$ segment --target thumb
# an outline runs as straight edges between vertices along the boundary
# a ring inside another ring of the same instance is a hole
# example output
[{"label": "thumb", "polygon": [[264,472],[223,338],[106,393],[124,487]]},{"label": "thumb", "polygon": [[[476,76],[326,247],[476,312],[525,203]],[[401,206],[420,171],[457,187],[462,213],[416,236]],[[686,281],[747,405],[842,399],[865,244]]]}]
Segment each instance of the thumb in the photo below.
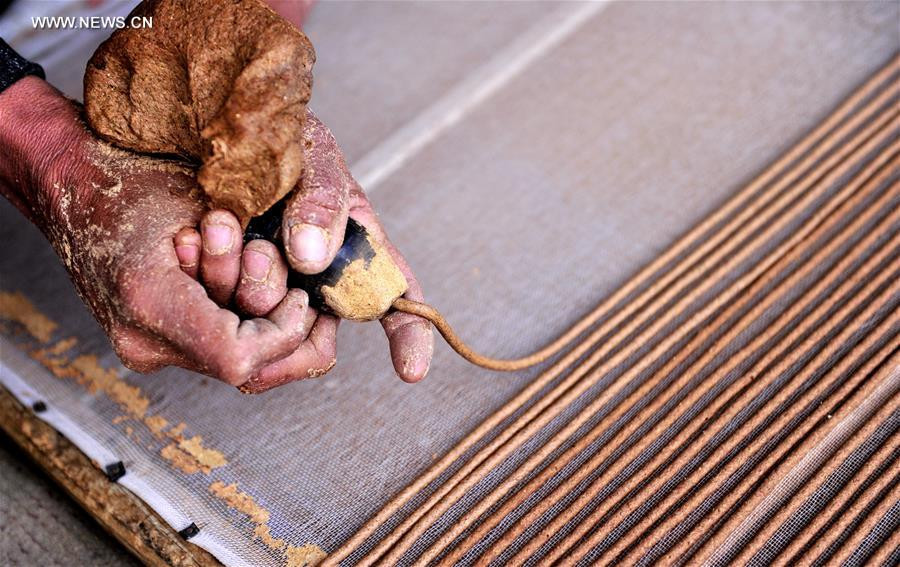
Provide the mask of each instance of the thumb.
[{"label": "thumb", "polygon": [[302,273],[311,274],[319,273],[330,265],[342,244],[349,211],[349,196],[353,181],[340,150],[330,131],[308,111],[304,129],[305,151],[304,171],[297,189],[289,198],[284,212],[282,230],[288,258],[292,268]]}]

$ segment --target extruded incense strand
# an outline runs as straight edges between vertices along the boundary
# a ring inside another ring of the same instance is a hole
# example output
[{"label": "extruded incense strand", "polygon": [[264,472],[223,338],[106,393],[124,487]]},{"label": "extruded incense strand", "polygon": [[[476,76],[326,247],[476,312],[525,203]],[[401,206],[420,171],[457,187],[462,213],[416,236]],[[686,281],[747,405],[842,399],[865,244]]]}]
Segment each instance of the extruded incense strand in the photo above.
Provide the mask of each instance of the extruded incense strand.
[{"label": "extruded incense strand", "polygon": [[[404,531],[411,529],[398,545],[395,552],[387,557],[386,561],[389,562],[396,559],[420,533],[424,528],[431,521],[454,500],[461,491],[471,487],[472,482],[463,482],[463,484],[451,491],[452,497],[445,496],[441,504],[437,504],[435,509],[425,515],[428,519],[418,521],[418,528],[412,528],[412,526],[404,526]],[[862,138],[867,138],[872,133],[867,130],[862,134]],[[792,186],[792,189],[802,191],[804,184],[797,186]],[[832,176],[839,177],[842,172],[832,172]],[[378,551],[374,552],[373,555],[383,553],[380,545]],[[827,187],[828,183],[820,184],[822,188]],[[533,428],[529,427],[528,430],[533,434]],[[776,230],[777,227],[768,227],[772,230]],[[775,206],[774,209],[779,210],[780,206]],[[872,148],[868,148],[863,151],[868,151]],[[784,226],[780,222],[778,226]],[[812,198],[811,195],[806,198]],[[539,421],[543,423],[544,419]],[[813,177],[815,180],[818,176]]]},{"label": "extruded incense strand", "polygon": [[[545,512],[547,508],[569,491],[602,462],[606,459],[609,453],[604,451],[611,451],[629,439],[628,432],[618,433],[619,437],[611,437],[609,442],[604,445],[610,448],[599,451],[586,463],[551,494],[542,499],[539,507],[535,508],[515,522],[521,532],[530,524],[537,521],[538,517]],[[451,562],[459,557],[455,553],[463,554],[463,550],[469,549],[491,530],[504,517],[512,510],[518,506],[535,490],[546,482],[558,469],[550,467],[530,481],[528,485],[511,497],[498,509],[492,512],[489,518],[480,520],[478,527],[468,536],[466,541],[460,544],[455,551],[446,557]],[[741,310],[743,304],[764,285],[766,281],[762,280],[755,284],[748,292],[746,299],[733,303],[731,307],[710,324],[710,328],[718,326],[732,317]],[[714,355],[713,350],[692,364],[691,368],[683,372],[679,379],[685,382],[675,382],[669,387],[679,389],[685,386],[686,381],[696,376]],[[839,242],[836,241],[805,264],[805,272],[799,271],[792,274],[787,282],[791,281],[795,283],[826,257],[836,249]],[[601,430],[596,430],[582,438],[566,453],[565,460],[570,460],[570,455],[579,453],[598,437]],[[494,559],[503,549],[503,545],[497,545],[488,551],[482,558],[486,563]],[[657,372],[657,376],[664,376],[674,368],[679,361],[676,357]],[[652,412],[657,410],[662,403],[655,401],[647,405],[643,415],[650,421]],[[733,326],[721,340],[730,341],[740,333],[741,326]],[[840,269],[832,267],[839,272],[850,265],[852,258],[844,259]],[[870,245],[881,232],[875,231],[864,244]],[[703,343],[704,337],[697,337],[692,344],[692,349]],[[859,217],[856,228],[862,226],[868,217]],[[532,553],[528,553],[509,561],[514,564],[522,557],[528,557]],[[781,270],[792,260],[788,257],[778,269]],[[885,225],[889,225],[888,221],[881,221]],[[818,236],[825,230],[819,229]],[[768,300],[775,302],[775,296]],[[572,504],[573,509],[581,508]],[[887,199],[891,196],[887,194],[883,199]],[[659,424],[663,421],[655,421],[653,423]],[[743,317],[752,317],[752,313]],[[670,417],[674,421],[676,414]],[[897,217],[900,218],[900,210]]]},{"label": "extruded incense strand", "polygon": [[[462,341],[442,315],[433,306],[401,297],[407,290],[406,279],[393,261],[388,251],[361,225],[351,218],[347,224],[343,243],[331,265],[319,274],[306,275],[291,271],[288,280],[288,287],[306,289],[316,306],[347,320],[368,321],[382,318],[393,310],[420,316],[433,324],[451,347],[466,360],[481,367],[499,371],[515,371],[538,364],[559,353],[578,338],[586,330],[584,325],[576,324],[545,347],[522,358],[505,360],[488,357],[477,353]],[[264,239],[281,246],[281,227],[283,223],[284,202],[280,202],[263,214],[251,220],[245,232],[244,240]]]},{"label": "extruded incense strand", "polygon": [[[328,308],[343,318],[359,320],[371,320],[385,315],[389,308],[421,317],[433,324],[454,351],[472,364],[496,371],[515,371],[538,364],[559,353],[579,336],[582,330],[577,325],[538,351],[518,359],[497,359],[478,354],[458,336],[440,312],[430,305],[403,298],[406,287],[374,285],[391,279],[386,275],[396,272],[395,279],[404,280],[399,271],[389,260],[389,255],[370,237],[365,229],[351,220],[348,224],[347,235],[335,263],[320,275],[305,279],[306,286]],[[278,229],[266,230],[262,227],[281,227],[281,212],[276,208],[254,221],[248,229],[247,238],[261,237],[278,242]],[[896,122],[895,114],[886,114],[881,121],[891,123],[892,116]],[[878,131],[883,125],[880,121],[869,127]],[[871,146],[876,140],[869,140],[859,151]],[[357,266],[355,275],[350,275],[352,266]]]},{"label": "extruded incense strand", "polygon": [[540,363],[557,354],[577,337],[580,333],[580,329],[574,327],[565,332],[555,340],[541,349],[529,355],[515,359],[496,359],[479,354],[461,340],[443,316],[432,306],[400,297],[391,304],[394,310],[411,314],[424,318],[431,322],[443,337],[451,348],[468,361],[478,366],[497,371],[514,371],[526,368]]},{"label": "extruded incense strand", "polygon": [[[518,526],[528,526],[529,523],[536,521],[534,514],[538,516],[546,510],[544,507],[552,504],[564,494],[574,489],[574,486],[606,459],[609,453],[604,454],[605,449],[600,451],[576,473],[557,488],[555,494],[546,497],[541,504],[542,510],[537,512],[530,516],[526,515],[518,521]],[[743,348],[728,364],[717,369],[713,377],[704,379],[705,381],[714,380],[720,378],[733,369],[737,364],[737,362],[766,343],[767,337],[760,335],[751,343]],[[793,273],[785,281],[782,286],[794,285],[829,254],[834,252],[836,245],[829,244],[826,248],[804,264],[803,271]],[[711,351],[698,359],[689,369],[684,371],[682,376],[686,380],[697,375],[705,365],[709,363],[716,352]],[[606,470],[611,471],[603,475],[593,482],[592,487],[604,485],[596,484],[605,478],[602,482],[608,482],[616,472],[620,471],[630,459],[635,458],[636,453],[629,452],[615,462],[621,463],[618,469],[614,469],[612,465]],[[770,328],[774,329],[776,325],[787,325],[786,321],[795,316],[805,304],[801,303],[794,306],[777,320],[771,324]],[[596,491],[591,488],[583,493],[575,503],[571,504],[570,509],[574,511],[580,510],[592,497],[596,495]],[[736,302],[738,309],[725,311],[715,322],[710,324],[710,328],[716,327],[717,328],[729,321],[734,314],[740,310],[740,304]],[[719,340],[727,342],[732,340],[739,335],[742,329],[746,328],[744,323],[737,323]],[[548,525],[547,529],[555,532],[563,524],[571,518],[571,513],[569,514],[560,514],[552,523]],[[678,415],[674,414],[663,418],[653,422],[655,427],[664,428],[668,428],[675,422]],[[579,440],[576,446],[575,453],[583,451],[588,444],[600,434],[591,433]],[[510,561],[514,564],[518,558],[530,556],[543,542],[536,542],[526,552],[524,546],[521,554]],[[850,265],[853,258],[849,258],[841,264],[837,265],[831,269],[830,274],[839,274]],[[872,234],[864,244],[856,247],[860,250],[865,249],[873,243],[880,233]],[[761,280],[752,291],[748,290],[747,301],[754,294],[758,292],[765,284],[766,280]],[[792,257],[786,257],[782,264],[772,269],[782,270],[792,261]],[[664,376],[674,368],[674,365],[668,365],[657,374],[660,376]],[[537,486],[546,481],[546,477],[538,476],[533,482],[532,487]],[[616,448],[620,443],[617,437],[612,437],[608,444]],[[746,372],[748,379],[758,375],[757,369],[755,368]],[[534,491],[527,488],[521,491],[522,499]],[[652,470],[659,462],[652,462],[645,466],[645,470]],[[764,300],[768,305],[777,300],[777,296],[769,297]],[[684,429],[682,435],[687,436],[692,435],[694,430]],[[818,284],[818,291],[824,290],[826,282],[824,281]],[[698,427],[705,426],[706,422],[702,423],[698,422],[688,427]],[[850,225],[855,231],[865,223],[861,222],[856,225]],[[721,402],[715,402],[721,404],[719,408],[725,407],[727,403],[724,398]],[[695,348],[703,342],[699,341],[692,343],[691,348]],[[681,384],[672,387],[680,388],[685,385],[679,382],[673,384]],[[656,407],[650,406],[656,411],[663,402],[659,402]],[[636,420],[640,421],[644,419],[650,420],[650,417],[639,418],[635,417]],[[710,414],[718,412],[718,409],[714,410],[710,406]],[[512,500],[516,501],[516,505],[521,502],[517,496]],[[843,234],[847,235],[851,234],[851,230],[845,230]],[[751,312],[743,317],[751,317],[755,314]],[[493,518],[488,526],[493,527],[494,522]],[[816,236],[819,237],[824,233],[824,229]],[[696,388],[695,392],[704,390],[702,388]],[[862,221],[866,221],[867,217],[861,217]],[[492,559],[492,557],[485,557],[486,561]],[[890,224],[883,220],[884,225]],[[672,362],[679,361],[676,357]],[[806,294],[810,297],[816,294]],[[774,343],[770,348],[775,349]],[[478,529],[483,529],[481,524]],[[787,344],[783,340],[781,344]],[[693,395],[699,396],[699,392]],[[635,429],[630,429],[629,432],[633,431]],[[696,441],[699,448],[699,441]],[[891,197],[888,193],[886,197]],[[523,531],[523,527],[518,531]],[[875,214],[874,210],[871,214]],[[824,225],[826,229],[828,225]],[[736,388],[736,386],[728,386]],[[626,437],[623,433],[622,437]],[[493,515],[497,515],[496,511]],[[835,242],[842,242],[843,240]]]},{"label": "extruded incense strand", "polygon": [[502,371],[515,371],[541,363],[559,352],[576,338],[578,334],[573,334],[571,329],[543,348],[529,355],[515,359],[498,359],[485,356],[478,353],[462,341],[442,315],[434,308],[429,305],[417,302],[400,297],[392,302],[392,308],[398,311],[404,312],[419,316],[428,320],[435,326],[447,342],[457,353],[468,361],[476,365],[493,370]]},{"label": "extruded incense strand", "polygon": [[[791,165],[802,156],[813,160],[830,146],[825,141],[831,138],[835,127],[856,114],[858,105],[883,85],[885,80],[897,71],[900,59],[895,58],[843,102],[827,119],[732,198],[720,209],[686,234],[663,254],[644,268],[611,296],[600,303],[578,326],[589,320],[592,325],[611,312],[616,313],[614,306],[629,293],[640,288],[640,284],[668,262],[689,249],[692,242],[734,212],[744,210],[752,214],[755,204],[761,205],[760,199],[753,199],[754,194],[777,177],[780,172],[791,170]],[[488,418],[442,458],[399,493],[326,560],[326,564],[333,565],[348,557],[376,533],[376,529],[398,511],[417,494],[424,489],[489,431],[511,415],[536,392],[558,377],[579,356],[590,350],[614,326],[608,323],[595,330],[585,342],[576,344],[574,350],[537,378],[523,391]],[[661,275],[663,283],[678,277],[687,266],[708,247],[714,249],[719,240],[730,236],[730,231],[721,231],[700,243],[700,250]],[[415,508],[407,522],[379,540],[378,550],[370,555],[377,558],[399,539],[406,527],[427,511],[428,504]],[[483,451],[473,456],[460,471],[437,490],[438,499],[488,456]],[[624,312],[618,311],[617,317],[629,316],[632,310],[642,305],[653,293],[643,293],[641,301],[633,301],[627,305]],[[488,453],[512,436],[517,428],[501,433],[500,441],[487,447]],[[538,402],[538,407],[551,403],[555,396],[551,394]],[[572,379],[579,378],[577,371]]]},{"label": "extruded incense strand", "polygon": [[[406,538],[407,542],[408,543],[409,543],[408,539],[409,540],[415,537],[414,535],[410,534],[410,537]],[[410,529],[411,526],[405,526],[403,531]],[[373,556],[378,556],[376,555],[380,552],[377,551],[373,553]],[[403,544],[400,544],[401,549],[402,548],[406,546]],[[392,554],[389,559],[393,559],[395,558]],[[464,484],[468,485],[472,483],[464,483]],[[383,547],[379,545],[379,548],[383,549]],[[815,176],[812,178],[816,178],[819,176]],[[388,539],[388,538],[385,538],[385,542]],[[777,210],[780,207],[776,207]],[[394,539],[394,537],[389,538]],[[443,506],[440,507],[443,508]],[[417,531],[419,530],[414,530]],[[386,544],[389,545],[391,544]]]},{"label": "extruded incense strand", "polygon": [[[408,548],[410,543],[420,536],[424,526],[428,525],[448,506],[453,502],[464,489],[454,491],[453,496],[448,500],[443,501],[441,506],[427,516],[428,520],[420,521],[418,529],[414,529],[408,533],[408,537],[404,537],[391,554],[386,557],[386,564],[394,561]],[[567,425],[568,430],[573,430],[582,424],[588,417],[596,412],[601,404],[597,403],[587,408],[575,419]],[[572,432],[567,430],[564,434],[555,437],[553,443],[548,443],[543,449],[551,450]],[[780,247],[780,252],[772,256],[771,261],[779,257],[791,247],[788,245]],[[520,470],[528,470],[535,464],[536,460],[529,460],[528,464],[521,465]],[[658,354],[654,354],[652,358],[665,351],[671,344],[655,350]],[[453,535],[440,539],[440,544],[446,545],[448,540],[453,538]],[[449,529],[449,534],[461,528],[455,524]],[[761,265],[756,270],[760,273],[766,269],[767,265]],[[797,241],[804,235],[798,235],[791,240]],[[421,557],[427,561],[430,554],[426,554]],[[748,280],[756,279],[752,277]]]},{"label": "extruded incense strand", "polygon": [[[670,279],[675,282],[685,266],[690,266],[705,254],[718,249],[717,244],[722,242],[722,238],[739,241],[733,233],[734,225],[740,225],[749,218],[758,218],[758,206],[763,211],[779,210],[780,206],[768,207],[769,198],[751,197],[772,179],[780,179],[779,183],[769,189],[769,193],[778,194],[791,184],[793,176],[779,177],[775,174],[786,166],[806,168],[843,135],[835,127],[850,116],[852,122],[856,117],[856,107],[872,93],[885,78],[898,69],[896,59],[888,67],[849,99],[829,119],[810,134],[805,142],[781,158],[756,181],[743,190],[726,209],[721,210],[694,230],[673,249],[677,251],[687,249],[691,238],[695,238],[727,216],[729,212],[741,211],[729,229],[715,234],[713,238],[704,239],[697,250],[675,268],[662,273],[662,283],[668,284]],[[443,469],[436,466],[403,491],[337,552],[334,557],[345,557],[374,532],[374,528],[394,513],[418,490],[422,489]],[[482,452],[475,457],[437,491],[425,505],[416,508],[405,522],[382,540],[370,557],[378,557],[391,547],[411,525],[458,483],[489,456]],[[510,413],[512,408],[504,408],[503,412],[492,418],[466,440],[471,443]],[[470,444],[462,443],[447,454],[440,464],[446,467],[462,454]],[[501,436],[502,440],[488,446],[487,451],[492,452],[513,437],[518,438],[517,427]],[[583,372],[577,370],[559,386],[564,390],[580,379]],[[596,337],[602,336],[613,328],[613,324],[621,321],[622,317],[616,316],[610,323],[606,323]],[[545,384],[558,374],[554,372],[539,379],[534,389]],[[629,304],[622,316],[631,315],[631,309],[642,303],[636,301]],[[538,407],[543,407],[551,403],[556,396],[549,396],[538,403]],[[509,402],[516,407],[523,402],[524,395]],[[653,286],[648,294],[652,297],[660,286]],[[651,267],[656,268],[665,263],[661,260],[653,263]],[[800,156],[806,157],[799,164],[794,162]],[[558,371],[564,367],[561,363],[553,367]],[[707,258],[706,263],[713,264],[713,258]],[[603,302],[607,308],[615,302]],[[582,345],[576,345],[577,350],[582,351]],[[663,260],[671,259],[664,254]],[[534,428],[528,427],[529,435]],[[661,302],[667,300],[668,292]]]}]

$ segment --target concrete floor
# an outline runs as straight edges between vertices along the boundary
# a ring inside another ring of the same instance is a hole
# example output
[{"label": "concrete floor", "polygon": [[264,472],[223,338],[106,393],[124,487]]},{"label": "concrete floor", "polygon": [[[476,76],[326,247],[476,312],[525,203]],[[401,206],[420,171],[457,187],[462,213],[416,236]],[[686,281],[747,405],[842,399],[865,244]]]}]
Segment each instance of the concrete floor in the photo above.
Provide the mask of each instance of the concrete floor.
[{"label": "concrete floor", "polygon": [[0,434],[0,565],[7,566],[61,565],[120,566],[136,566],[140,564],[127,550],[111,537],[84,511],[48,477],[5,435]]}]

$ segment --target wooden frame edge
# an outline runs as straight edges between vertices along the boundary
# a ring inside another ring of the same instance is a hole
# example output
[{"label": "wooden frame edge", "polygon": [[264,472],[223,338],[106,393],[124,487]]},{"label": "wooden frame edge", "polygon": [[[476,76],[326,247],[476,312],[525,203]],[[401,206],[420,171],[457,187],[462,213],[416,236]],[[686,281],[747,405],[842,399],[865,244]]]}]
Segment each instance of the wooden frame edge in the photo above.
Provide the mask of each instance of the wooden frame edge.
[{"label": "wooden frame edge", "polygon": [[21,404],[5,387],[0,386],[0,427],[11,439],[108,532],[145,564],[155,566],[198,567],[217,567],[222,565],[212,554],[184,539],[144,502],[123,486],[109,480],[96,464],[60,433],[37,417],[32,411]]}]

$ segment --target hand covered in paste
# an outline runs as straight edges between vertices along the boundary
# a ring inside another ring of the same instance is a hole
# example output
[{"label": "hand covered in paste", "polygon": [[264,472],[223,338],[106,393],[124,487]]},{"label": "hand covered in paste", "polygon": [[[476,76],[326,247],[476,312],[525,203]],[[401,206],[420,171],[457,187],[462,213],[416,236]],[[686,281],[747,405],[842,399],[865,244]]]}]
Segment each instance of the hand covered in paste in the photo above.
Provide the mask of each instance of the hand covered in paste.
[{"label": "hand covered in paste", "polygon": [[[94,137],[81,121],[78,108],[43,81],[30,76],[0,94],[0,143],[7,158],[0,165],[0,190],[45,233],[68,270],[78,292],[107,333],[118,355],[128,367],[145,373],[172,364],[204,373],[246,390],[263,390],[286,381],[323,374],[335,362],[334,321],[309,307],[306,293],[301,290],[281,290],[264,315],[243,319],[232,310],[217,304],[203,286],[181,267],[176,251],[176,237],[183,229],[196,226],[207,209],[206,199],[195,182],[195,171],[173,162],[155,159],[118,150]],[[206,246],[218,254],[229,248],[228,232],[220,231]],[[240,250],[240,230],[231,233],[232,250]],[[211,295],[221,298],[218,288]]]},{"label": "hand covered in paste", "polygon": [[[277,306],[289,291],[287,287],[288,267],[306,274],[319,273],[330,264],[341,245],[348,217],[354,218],[385,246],[405,276],[409,285],[405,298],[423,301],[422,290],[405,260],[388,239],[369,201],[350,173],[339,147],[330,132],[311,112],[305,122],[305,168],[297,188],[289,197],[283,220],[283,240],[286,244],[285,255],[269,242],[257,240],[241,245],[239,220],[232,214],[223,210],[214,210],[204,215],[199,230],[184,229],[175,236],[175,248],[184,272],[203,282],[211,297],[222,305],[234,304],[242,312],[251,316],[264,316]],[[422,379],[428,371],[433,350],[433,338],[430,324],[422,318],[403,313],[392,313],[380,320],[389,342],[393,365],[401,379],[412,383]],[[303,377],[310,367],[311,352],[299,350],[250,382],[258,390],[270,384]],[[324,336],[333,344],[337,320],[327,314],[320,314],[311,332],[311,337]]]}]

